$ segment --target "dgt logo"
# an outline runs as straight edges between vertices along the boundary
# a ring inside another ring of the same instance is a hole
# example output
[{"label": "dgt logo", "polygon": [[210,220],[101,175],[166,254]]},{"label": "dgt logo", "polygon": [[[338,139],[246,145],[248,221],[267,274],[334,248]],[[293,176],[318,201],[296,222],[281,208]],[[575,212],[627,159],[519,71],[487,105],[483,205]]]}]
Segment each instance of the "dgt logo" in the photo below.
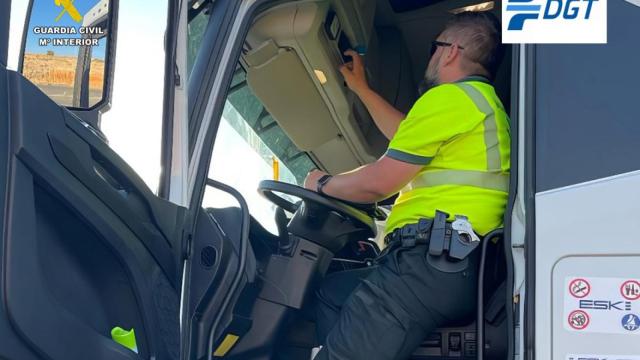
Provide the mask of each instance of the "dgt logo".
[{"label": "dgt logo", "polygon": [[[547,0],[542,19],[555,19],[561,16],[565,19],[577,19],[583,9],[584,19],[590,19],[593,2],[598,0]],[[526,19],[538,19],[541,5],[526,5],[534,0],[510,0],[506,11],[515,13],[511,18],[508,25],[508,30],[522,30]],[[580,5],[586,3],[586,7]],[[514,3],[523,5],[514,5]]]},{"label": "dgt logo", "polygon": [[503,38],[503,43],[606,43],[606,0],[509,0],[503,2],[502,16]]}]

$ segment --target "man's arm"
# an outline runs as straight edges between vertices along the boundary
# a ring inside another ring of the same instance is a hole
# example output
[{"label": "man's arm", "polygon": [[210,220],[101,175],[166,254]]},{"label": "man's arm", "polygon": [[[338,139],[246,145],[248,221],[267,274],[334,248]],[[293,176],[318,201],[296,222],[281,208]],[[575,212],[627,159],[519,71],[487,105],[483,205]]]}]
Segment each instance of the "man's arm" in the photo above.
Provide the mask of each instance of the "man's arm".
[{"label": "man's arm", "polygon": [[[387,156],[382,156],[378,161],[361,167],[352,171],[334,176],[322,189],[325,194],[337,198],[353,202],[362,203],[371,203],[385,199],[401,190],[407,184],[419,173],[423,166],[400,161]],[[308,189],[316,191],[318,178],[326,174],[318,170],[314,170],[308,175],[304,185]]]},{"label": "man's arm", "polygon": [[352,50],[347,50],[344,54],[352,57],[353,61],[340,67],[340,71],[344,77],[345,81],[350,89],[359,97],[366,107],[380,131],[389,139],[393,137],[397,130],[400,123],[406,115],[396,109],[384,99],[370,88],[367,82],[363,62],[359,54]]}]

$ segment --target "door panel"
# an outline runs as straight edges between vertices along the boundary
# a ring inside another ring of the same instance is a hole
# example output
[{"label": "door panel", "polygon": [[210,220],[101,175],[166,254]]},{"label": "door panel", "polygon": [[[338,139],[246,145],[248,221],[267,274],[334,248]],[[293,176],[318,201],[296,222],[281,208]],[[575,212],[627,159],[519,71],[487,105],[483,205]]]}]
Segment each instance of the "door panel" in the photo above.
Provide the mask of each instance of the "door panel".
[{"label": "door panel", "polygon": [[[596,45],[536,45],[529,59],[529,85],[536,88],[525,100],[532,106],[527,109],[533,158],[528,163],[535,172],[532,176],[533,203],[528,204],[527,216],[535,215],[535,219],[528,219],[527,252],[527,331],[533,331],[535,344],[528,338],[529,346],[534,346],[536,359],[566,359],[571,354],[583,354],[588,357],[599,358],[611,354],[621,357],[640,354],[639,331],[636,325],[625,322],[640,315],[640,300],[629,300],[627,306],[623,292],[625,280],[640,280],[640,243],[636,234],[640,231],[640,224],[637,220],[640,209],[640,158],[637,153],[640,142],[640,124],[638,120],[637,91],[640,75],[635,69],[640,61],[640,50],[627,44],[637,43],[640,7],[627,1],[609,1],[608,43]],[[580,279],[591,285],[591,290],[577,295],[571,292],[571,283]]]},{"label": "door panel", "polygon": [[[185,299],[190,299],[185,304],[185,309],[189,315],[189,327],[184,332],[185,340],[184,359],[201,359],[207,357],[207,346],[209,338],[209,332],[216,316],[220,309],[226,294],[232,283],[234,276],[238,271],[239,260],[238,247],[239,238],[231,238],[222,228],[221,224],[208,212],[204,210],[199,212],[193,244],[193,260],[189,269],[189,291]],[[230,315],[222,321],[227,324],[233,320]],[[246,280],[242,279],[242,287]]]},{"label": "door panel", "polygon": [[[640,231],[640,225],[633,214],[640,214],[640,194],[637,189],[640,184],[640,170],[632,173],[556,190],[536,194],[536,299],[537,359],[564,359],[569,354],[631,355],[640,354],[640,344],[638,340],[638,331],[629,331],[625,334],[613,333],[594,333],[590,331],[604,328],[602,323],[595,321],[582,331],[572,331],[567,329],[569,314],[565,314],[564,302],[569,295],[566,279],[583,278],[589,281],[596,278],[615,278],[640,279],[640,245],[635,235]],[[632,301],[629,312],[614,308],[601,310],[582,308],[592,319],[604,311],[609,317],[607,325],[622,330],[622,317],[628,313],[639,314],[640,301]],[[585,301],[610,301],[615,302],[623,300],[617,291],[605,293],[594,285],[594,289],[584,297]]]},{"label": "door panel", "polygon": [[[65,109],[58,106],[19,74],[7,71],[3,65],[0,69],[0,101],[7,101],[8,110],[0,135],[9,137],[8,167],[2,167],[1,180],[7,180],[2,253],[2,298],[5,306],[0,308],[0,358],[21,359],[45,358],[56,359],[135,359],[140,358],[177,359],[179,352],[179,307],[181,240],[184,209],[155,197],[133,171],[85,124]],[[135,329],[139,355],[112,341],[109,331],[116,326]]]}]

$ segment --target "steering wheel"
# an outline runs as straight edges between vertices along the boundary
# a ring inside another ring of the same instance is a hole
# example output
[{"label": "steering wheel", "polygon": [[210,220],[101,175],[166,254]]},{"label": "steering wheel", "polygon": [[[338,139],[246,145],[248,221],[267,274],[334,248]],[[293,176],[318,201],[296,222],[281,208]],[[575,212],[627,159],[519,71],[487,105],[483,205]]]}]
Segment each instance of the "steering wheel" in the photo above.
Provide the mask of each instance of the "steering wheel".
[{"label": "steering wheel", "polygon": [[385,220],[387,216],[373,204],[359,204],[351,203],[324,195],[318,193],[292,184],[270,180],[264,180],[259,183],[258,192],[276,205],[291,213],[295,213],[298,209],[299,205],[284,198],[276,194],[276,192],[293,196],[302,199],[303,202],[309,202],[348,217],[360,225],[369,229],[375,234],[377,230],[374,219]]}]

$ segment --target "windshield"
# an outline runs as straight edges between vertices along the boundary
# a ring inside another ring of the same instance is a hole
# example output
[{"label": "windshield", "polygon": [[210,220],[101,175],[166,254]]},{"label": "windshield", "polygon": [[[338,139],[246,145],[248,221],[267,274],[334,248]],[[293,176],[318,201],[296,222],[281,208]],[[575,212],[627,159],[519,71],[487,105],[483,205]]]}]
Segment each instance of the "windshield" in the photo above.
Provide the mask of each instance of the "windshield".
[{"label": "windshield", "polygon": [[255,138],[260,140],[263,146],[253,145],[254,148],[264,148],[260,155],[268,162],[274,155],[280,160],[282,169],[288,169],[294,178],[291,183],[302,184],[307,173],[316,166],[306,152],[299,150],[253,93],[246,81],[246,74],[243,68],[238,65],[229,91],[227,100],[237,110],[238,116],[232,116],[229,112],[225,117],[232,125],[251,144],[256,142],[251,140],[250,133],[244,129],[251,129]]},{"label": "windshield", "polygon": [[[209,177],[232,186],[242,194],[249,206],[250,213],[268,230],[276,234],[275,215],[276,206],[256,193],[259,182],[266,179],[276,179],[284,182],[301,185],[309,171],[316,167],[310,156],[305,152],[298,149],[264,107],[248,86],[244,69],[238,66],[234,75],[216,137],[209,173]],[[207,189],[203,203],[204,207],[220,208],[237,206],[237,202],[231,197],[213,189]]]},{"label": "windshield", "polygon": [[[316,166],[309,154],[300,150],[286,134],[252,91],[246,80],[246,73],[242,66],[237,64],[227,96],[223,113],[217,133],[209,171],[209,177],[232,186],[242,194],[249,206],[251,214],[266,228],[273,232],[277,232],[274,220],[275,206],[256,192],[259,182],[266,179],[274,179],[293,184],[302,185],[307,173]],[[210,15],[210,1],[191,1],[190,6],[188,32],[188,71],[190,75],[201,47]],[[211,207],[220,208],[237,206],[237,202],[232,198],[218,191],[208,188],[203,201],[203,207]],[[188,81],[200,81],[190,77]]]}]

